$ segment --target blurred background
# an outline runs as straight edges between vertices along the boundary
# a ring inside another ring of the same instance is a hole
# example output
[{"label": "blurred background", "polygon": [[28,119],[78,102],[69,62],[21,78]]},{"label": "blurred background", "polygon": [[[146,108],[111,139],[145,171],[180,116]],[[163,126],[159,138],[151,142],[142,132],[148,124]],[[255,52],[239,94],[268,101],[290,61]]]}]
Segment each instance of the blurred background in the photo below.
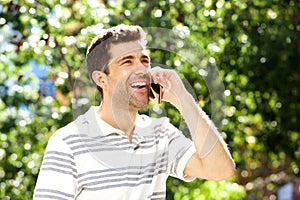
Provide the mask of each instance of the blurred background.
[{"label": "blurred background", "polygon": [[[219,110],[221,118],[217,118],[220,130],[228,144],[237,165],[237,171],[235,177],[229,180],[218,182],[198,180],[188,184],[173,178],[168,179],[167,199],[185,200],[194,199],[229,200],[240,199],[291,199],[294,189],[294,200],[299,193],[300,129],[300,0],[276,0],[226,0],[163,0],[159,1],[123,0],[38,0],[0,0],[0,199],[6,200],[31,199],[45,148],[49,137],[58,129],[74,119],[74,86],[77,80],[85,80],[81,69],[88,45],[99,29],[122,23],[127,24],[137,24],[143,27],[153,27],[164,28],[177,34],[183,40],[172,44],[164,43],[166,49],[174,48],[174,52],[156,49],[150,50],[152,61],[175,69],[190,85],[195,97],[203,109],[210,114],[216,105],[212,105],[210,92],[206,84],[205,77],[209,76],[209,68],[194,66],[201,59],[216,67],[224,85],[224,101]],[[205,57],[198,55],[198,51],[187,60],[175,52],[177,48],[191,47],[191,43],[205,52]],[[176,126],[180,126],[182,121],[178,112],[168,104],[162,104],[162,108]],[[80,105],[94,104],[89,99],[81,98]],[[162,114],[155,109],[150,115]],[[82,85],[81,92],[90,93]],[[151,42],[159,38],[148,38]]]}]

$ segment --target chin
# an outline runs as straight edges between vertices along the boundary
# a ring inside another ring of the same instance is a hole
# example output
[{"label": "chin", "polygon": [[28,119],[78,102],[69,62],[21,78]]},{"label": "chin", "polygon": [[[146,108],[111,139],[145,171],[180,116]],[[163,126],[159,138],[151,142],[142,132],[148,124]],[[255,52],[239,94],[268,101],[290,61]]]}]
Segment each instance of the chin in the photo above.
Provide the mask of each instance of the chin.
[{"label": "chin", "polygon": [[143,108],[147,106],[149,102],[149,99],[136,99],[132,101],[131,102],[130,104],[136,108],[139,109]]}]

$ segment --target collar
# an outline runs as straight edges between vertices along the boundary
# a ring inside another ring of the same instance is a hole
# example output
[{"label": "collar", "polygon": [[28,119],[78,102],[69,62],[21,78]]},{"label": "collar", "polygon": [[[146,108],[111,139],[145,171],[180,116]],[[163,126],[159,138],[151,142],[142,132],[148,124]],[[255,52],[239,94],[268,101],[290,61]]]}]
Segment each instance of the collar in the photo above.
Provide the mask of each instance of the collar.
[{"label": "collar", "polygon": [[117,134],[121,135],[125,134],[124,132],[120,130],[113,127],[99,117],[98,118],[97,111],[100,106],[92,106],[87,114],[93,115],[90,117],[94,118],[95,122],[96,123],[92,125],[94,126],[98,126],[96,127],[101,130],[100,131],[101,136],[105,136],[113,134]]},{"label": "collar", "polygon": [[[113,127],[99,117],[98,118],[97,111],[100,106],[91,106],[87,112],[83,115],[80,117],[79,122],[82,126],[85,126],[85,132],[88,131],[89,136],[96,136],[94,137],[101,136],[107,136],[113,134],[124,135],[126,134],[122,131]],[[152,136],[153,132],[153,129],[152,118],[149,117],[145,115],[141,115],[137,114],[135,123],[135,127],[133,135],[133,137],[137,136],[141,136],[142,137],[151,134]],[[88,125],[87,127],[84,125]]]}]

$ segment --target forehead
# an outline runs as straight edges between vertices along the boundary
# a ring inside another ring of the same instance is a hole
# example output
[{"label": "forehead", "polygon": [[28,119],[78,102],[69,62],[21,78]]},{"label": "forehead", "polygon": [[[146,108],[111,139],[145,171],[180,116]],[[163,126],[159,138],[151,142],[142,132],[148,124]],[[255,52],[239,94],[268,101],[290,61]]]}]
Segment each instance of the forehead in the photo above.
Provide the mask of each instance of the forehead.
[{"label": "forehead", "polygon": [[113,44],[110,46],[110,50],[109,50],[111,58],[110,59],[111,62],[119,58],[127,55],[133,53],[141,53],[147,55],[148,55],[145,48],[140,41],[132,41],[130,42],[129,42]]}]

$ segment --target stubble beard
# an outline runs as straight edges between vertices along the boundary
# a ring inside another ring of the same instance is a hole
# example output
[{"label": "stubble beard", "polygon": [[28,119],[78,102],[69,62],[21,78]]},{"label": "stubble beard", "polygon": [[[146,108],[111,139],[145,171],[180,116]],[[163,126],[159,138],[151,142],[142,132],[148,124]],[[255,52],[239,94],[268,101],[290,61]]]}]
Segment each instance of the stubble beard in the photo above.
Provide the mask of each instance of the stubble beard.
[{"label": "stubble beard", "polygon": [[129,95],[129,107],[132,107],[136,109],[140,109],[146,107],[148,105],[149,101],[149,93],[148,91],[143,94],[135,94],[134,92],[130,94]]},{"label": "stubble beard", "polygon": [[114,108],[118,108],[118,110],[120,110],[125,109],[138,111],[138,110],[147,106],[149,102],[149,89],[148,87],[147,91],[141,92],[135,91],[124,81],[123,83],[119,83],[115,89],[112,93],[112,103]]}]

